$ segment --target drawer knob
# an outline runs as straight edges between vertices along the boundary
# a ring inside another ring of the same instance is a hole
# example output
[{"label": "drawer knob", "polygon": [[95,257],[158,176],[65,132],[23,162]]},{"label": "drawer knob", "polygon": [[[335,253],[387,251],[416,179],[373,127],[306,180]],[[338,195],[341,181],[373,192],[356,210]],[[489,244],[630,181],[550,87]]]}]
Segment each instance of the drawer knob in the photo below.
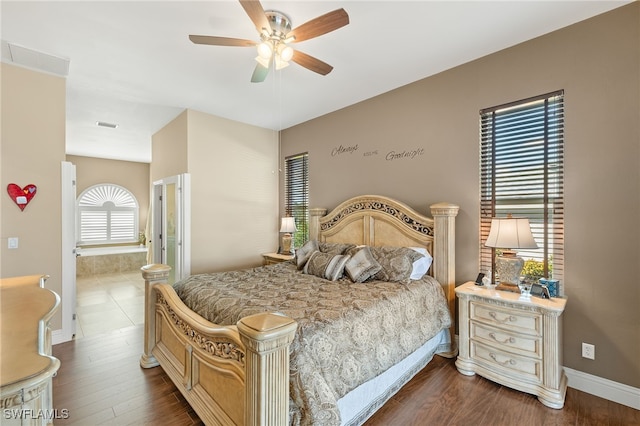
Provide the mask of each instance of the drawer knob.
[{"label": "drawer knob", "polygon": [[511,337],[508,338],[504,340],[500,341],[492,331],[489,335],[493,340],[499,343],[505,344],[508,343],[513,344],[516,342],[515,338]]},{"label": "drawer knob", "polygon": [[489,316],[495,320],[495,321],[500,323],[513,322],[517,321],[517,317],[511,315],[506,317],[502,319],[499,319],[497,313],[492,311],[490,313],[489,311]]},{"label": "drawer knob", "polygon": [[495,354],[491,352],[489,355],[495,362],[499,364],[504,365],[508,364],[513,366],[514,365],[516,364],[516,361],[512,359],[508,359],[502,362],[500,361],[498,361],[496,354]]}]

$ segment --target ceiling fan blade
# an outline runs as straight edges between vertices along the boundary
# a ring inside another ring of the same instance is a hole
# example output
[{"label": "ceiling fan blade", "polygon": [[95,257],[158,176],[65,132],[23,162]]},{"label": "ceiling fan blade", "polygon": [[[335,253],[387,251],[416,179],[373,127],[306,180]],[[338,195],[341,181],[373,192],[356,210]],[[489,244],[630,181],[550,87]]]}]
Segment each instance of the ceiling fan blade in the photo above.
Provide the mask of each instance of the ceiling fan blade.
[{"label": "ceiling fan blade", "polygon": [[265,67],[259,63],[256,66],[252,75],[251,82],[254,83],[263,82],[266,78],[268,74],[269,70],[269,68]]},{"label": "ceiling fan blade", "polygon": [[257,42],[253,41],[244,39],[231,38],[214,36],[196,35],[189,35],[189,39],[196,44],[214,45],[223,46],[233,46],[248,47],[255,46]]},{"label": "ceiling fan blade", "polygon": [[349,24],[349,17],[346,11],[341,8],[325,14],[309,21],[295,28],[288,33],[287,37],[295,36],[295,42],[299,42],[313,38],[330,32]]},{"label": "ceiling fan blade", "polygon": [[302,52],[295,50],[292,59],[292,61],[310,70],[322,75],[326,75],[332,71],[333,67],[330,65],[316,58]]},{"label": "ceiling fan blade", "polygon": [[254,24],[258,32],[258,33],[262,33],[263,28],[267,29],[268,32],[271,33],[271,26],[267,18],[264,10],[260,2],[256,0],[239,0],[241,5]]}]

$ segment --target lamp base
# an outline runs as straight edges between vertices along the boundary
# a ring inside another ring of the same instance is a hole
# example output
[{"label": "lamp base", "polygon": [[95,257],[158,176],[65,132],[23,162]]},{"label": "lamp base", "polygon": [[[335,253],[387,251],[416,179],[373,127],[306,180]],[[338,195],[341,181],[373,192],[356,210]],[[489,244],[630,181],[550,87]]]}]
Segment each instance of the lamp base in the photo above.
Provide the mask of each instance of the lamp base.
[{"label": "lamp base", "polygon": [[292,245],[292,235],[289,233],[285,233],[282,238],[282,254],[286,254],[288,255],[293,254]]},{"label": "lamp base", "polygon": [[520,275],[524,265],[524,261],[523,259],[505,251],[504,256],[496,256],[496,271],[498,275],[499,283],[495,290],[511,291],[512,292],[521,293],[518,284],[520,281]]}]

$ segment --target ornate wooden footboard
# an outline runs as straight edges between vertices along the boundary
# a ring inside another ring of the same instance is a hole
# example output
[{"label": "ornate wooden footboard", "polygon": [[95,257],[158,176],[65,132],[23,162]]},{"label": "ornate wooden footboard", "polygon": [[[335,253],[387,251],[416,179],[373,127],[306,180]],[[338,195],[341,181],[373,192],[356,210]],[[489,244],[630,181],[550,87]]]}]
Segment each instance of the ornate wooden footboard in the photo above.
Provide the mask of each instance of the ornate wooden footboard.
[{"label": "ornate wooden footboard", "polygon": [[[172,286],[167,284],[170,268],[165,265],[147,265],[141,269],[146,284],[145,297],[145,342],[140,364],[144,369],[161,365],[206,425],[267,425],[280,426],[288,423],[289,409],[289,346],[294,337],[297,326],[296,322],[285,316],[273,313],[257,314],[243,318],[234,326],[222,326],[211,323],[192,311],[179,299]],[[374,245],[417,246],[426,247],[435,259],[430,273],[443,285],[452,315],[455,307],[455,218],[459,207],[443,203],[430,206],[434,219],[423,216],[401,203],[384,197],[362,196],[347,201],[325,216],[326,209],[311,209],[310,238],[326,241]],[[455,348],[450,355],[455,356]]]},{"label": "ornate wooden footboard", "polygon": [[222,425],[282,425],[288,423],[289,347],[297,327],[296,322],[287,317],[272,313],[258,314],[243,318],[236,326],[219,326],[205,320],[186,307],[178,297],[172,287],[166,284],[170,268],[165,265],[149,265],[141,268],[146,285],[145,296],[145,336],[144,351],[140,363],[144,369],[161,365],[205,424]]}]

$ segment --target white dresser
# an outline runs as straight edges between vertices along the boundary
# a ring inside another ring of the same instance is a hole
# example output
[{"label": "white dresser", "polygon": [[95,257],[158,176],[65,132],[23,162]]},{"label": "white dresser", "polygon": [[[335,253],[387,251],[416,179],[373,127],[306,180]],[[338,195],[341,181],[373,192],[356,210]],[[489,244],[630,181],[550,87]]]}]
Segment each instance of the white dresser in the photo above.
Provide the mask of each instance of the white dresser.
[{"label": "white dresser", "polygon": [[52,379],[60,365],[60,361],[51,355],[51,332],[48,322],[59,306],[60,299],[56,293],[43,287],[45,278],[38,275],[0,279],[0,373],[0,425],[51,425],[56,418],[66,417],[66,411],[60,413],[53,409],[52,394]]},{"label": "white dresser", "polygon": [[566,305],[566,298],[543,299],[535,297],[524,297],[519,294],[499,291],[469,282],[455,289],[459,299],[459,354],[455,364],[461,374],[470,375],[477,374],[508,387],[536,395],[541,403],[549,407],[559,409],[563,407],[566,392],[567,380],[562,365],[562,314]]}]

